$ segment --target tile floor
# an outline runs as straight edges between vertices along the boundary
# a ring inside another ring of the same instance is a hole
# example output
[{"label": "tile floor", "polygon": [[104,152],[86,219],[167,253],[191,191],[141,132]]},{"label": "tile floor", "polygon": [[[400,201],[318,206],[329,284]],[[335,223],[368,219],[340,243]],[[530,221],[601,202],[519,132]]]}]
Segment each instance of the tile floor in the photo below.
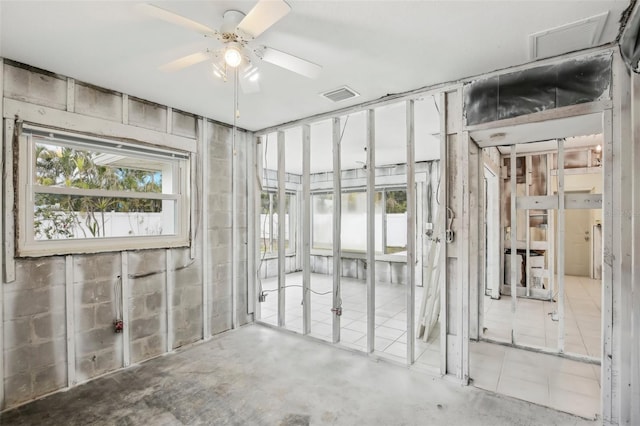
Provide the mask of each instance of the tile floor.
[{"label": "tile floor", "polygon": [[[470,342],[470,375],[473,386],[593,419],[600,412],[600,366],[485,342]],[[375,346],[376,354],[402,363],[406,362],[406,295],[404,286],[376,283],[376,333]],[[567,338],[567,350],[577,353],[589,353],[588,341],[597,331],[599,343],[599,326],[590,333],[588,327],[595,327],[594,319],[600,312],[599,282],[575,277],[567,277],[567,336],[581,336],[574,346]],[[364,281],[342,278],[341,345],[364,351],[366,346],[366,286]],[[555,308],[555,304],[535,300],[519,299],[518,323],[516,341],[520,343],[543,346],[557,341],[557,324],[546,314]],[[311,294],[311,336],[331,342],[332,332],[332,276],[311,274],[311,289],[316,292]],[[485,336],[505,340],[510,336],[510,297],[497,300],[485,299]],[[285,306],[285,328],[302,333],[302,273],[291,273],[286,275]],[[439,370],[440,354],[439,329],[436,324],[435,335],[426,342],[416,340],[416,368],[433,372]],[[263,289],[269,292],[267,298],[261,305],[261,321],[277,326],[277,278],[262,280]],[[416,287],[416,318],[422,301],[422,287]]]},{"label": "tile floor", "polygon": [[553,356],[486,342],[470,342],[470,376],[474,386],[584,417],[593,418],[600,414],[600,366]]},{"label": "tile floor", "polygon": [[[583,277],[565,276],[565,352],[570,353],[600,358],[601,354],[601,281]],[[557,303],[530,299],[519,298],[517,302],[516,326],[515,339],[518,344],[554,349],[558,348],[558,322],[552,320],[550,313],[557,310]],[[511,328],[511,296],[503,296],[496,301],[485,295],[484,302],[484,319],[483,323],[484,337],[497,340],[510,342]]]},{"label": "tile floor", "polygon": [[[375,350],[376,354],[402,363],[406,363],[406,286],[377,282],[376,287]],[[343,310],[340,320],[340,344],[344,346],[362,351],[366,351],[366,320],[367,316],[366,301],[366,283],[361,280],[342,278],[342,306]],[[332,341],[332,276],[319,274],[311,274],[311,283],[311,331],[310,335],[327,341]],[[285,328],[297,332],[302,333],[302,272],[286,274],[286,285],[291,287],[285,288]],[[431,370],[439,369],[440,352],[439,326],[437,323],[428,342],[416,339],[415,350],[416,365]],[[263,290],[268,291],[266,301],[261,304],[261,321],[270,324],[277,325],[277,277],[262,280]],[[416,318],[418,317],[422,298],[422,287],[416,287]]]}]

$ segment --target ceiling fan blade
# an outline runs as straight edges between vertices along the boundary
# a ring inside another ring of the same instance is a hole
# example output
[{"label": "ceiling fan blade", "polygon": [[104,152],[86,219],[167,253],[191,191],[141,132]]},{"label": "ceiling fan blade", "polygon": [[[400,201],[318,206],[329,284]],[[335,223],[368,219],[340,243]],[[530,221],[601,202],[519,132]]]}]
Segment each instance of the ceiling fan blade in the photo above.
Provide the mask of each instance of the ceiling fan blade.
[{"label": "ceiling fan blade", "polygon": [[138,8],[146,14],[183,27],[193,30],[204,35],[213,37],[217,36],[218,32],[205,25],[162,8],[148,3],[146,3],[137,5]]},{"label": "ceiling fan blade", "polygon": [[269,47],[265,47],[262,53],[261,59],[265,61],[312,79],[317,78],[323,67],[292,55]]},{"label": "ceiling fan blade", "polygon": [[241,21],[238,25],[238,29],[252,38],[256,38],[262,33],[290,12],[291,8],[284,0],[259,0],[258,2]]},{"label": "ceiling fan blade", "polygon": [[161,66],[159,69],[166,72],[170,72],[177,71],[204,61],[211,58],[210,52],[196,52],[198,53],[191,54],[168,63]]}]

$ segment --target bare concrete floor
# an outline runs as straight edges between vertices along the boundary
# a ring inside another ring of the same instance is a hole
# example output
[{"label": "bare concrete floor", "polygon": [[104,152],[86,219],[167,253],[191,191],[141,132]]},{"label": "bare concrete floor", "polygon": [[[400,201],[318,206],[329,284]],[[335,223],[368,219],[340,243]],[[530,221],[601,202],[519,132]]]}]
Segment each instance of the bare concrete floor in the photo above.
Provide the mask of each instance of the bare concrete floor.
[{"label": "bare concrete floor", "polygon": [[206,343],[109,375],[65,392],[61,392],[0,415],[0,424],[9,425],[278,425],[590,425],[594,423],[533,404],[496,395],[471,387],[464,387],[448,381],[384,362],[377,362],[362,355],[258,325],[253,325],[219,336]]}]

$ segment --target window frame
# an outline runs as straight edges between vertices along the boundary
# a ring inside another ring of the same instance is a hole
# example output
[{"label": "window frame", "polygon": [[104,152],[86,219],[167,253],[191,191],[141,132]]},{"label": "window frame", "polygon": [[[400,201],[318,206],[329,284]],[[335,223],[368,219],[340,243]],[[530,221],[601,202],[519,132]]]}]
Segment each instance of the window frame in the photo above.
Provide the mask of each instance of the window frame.
[{"label": "window frame", "polygon": [[[382,211],[381,214],[382,219],[381,228],[377,231],[381,232],[382,240],[382,251],[376,251],[376,255],[383,256],[387,256],[402,257],[402,255],[387,252],[387,192],[403,191],[406,192],[406,186],[394,184],[395,185],[380,185],[375,188],[375,192],[381,194]],[[327,252],[331,250],[323,247],[315,247],[314,228],[315,210],[312,197],[311,208],[311,239],[310,243],[312,252],[318,253]],[[366,194],[367,188],[362,186],[353,187],[343,188],[341,196],[351,193],[362,193]],[[333,193],[325,189],[312,191],[309,196],[313,197],[319,195],[327,194],[332,195]],[[361,254],[366,252],[366,250],[345,249],[341,248],[342,253],[350,253]]]},{"label": "window frame", "polygon": [[[18,143],[18,187],[16,205],[17,226],[16,231],[16,257],[35,257],[53,255],[107,252],[146,249],[154,249],[180,247],[187,247],[191,245],[190,232],[191,222],[190,211],[190,153],[173,149],[157,147],[140,143],[98,137],[24,124]],[[35,238],[35,194],[44,194],[174,201],[174,230],[173,234],[139,236],[99,237],[41,240]],[[160,193],[66,187],[39,185],[35,183],[36,169],[35,147],[37,143],[49,138],[52,145],[111,153],[124,153],[127,157],[159,160],[171,166],[171,193]]]},{"label": "window frame", "polygon": [[[297,252],[297,207],[298,198],[296,192],[287,190],[285,192],[285,199],[289,199],[285,212],[289,219],[288,234],[289,232],[289,245],[285,250],[285,257],[295,256]],[[270,231],[270,238],[274,246],[272,250],[261,251],[264,244],[260,243],[260,256],[264,259],[278,258],[277,240],[278,234],[273,232],[275,229],[273,222],[273,215],[277,213],[277,209],[273,209],[273,198],[279,194],[275,188],[265,188],[260,192],[262,201],[262,195],[266,194],[270,195],[270,206],[271,210],[268,214],[269,220],[265,221]],[[260,224],[258,239],[262,240],[263,233],[262,231],[263,225],[261,217]],[[259,215],[262,215],[262,204],[261,202]]]}]

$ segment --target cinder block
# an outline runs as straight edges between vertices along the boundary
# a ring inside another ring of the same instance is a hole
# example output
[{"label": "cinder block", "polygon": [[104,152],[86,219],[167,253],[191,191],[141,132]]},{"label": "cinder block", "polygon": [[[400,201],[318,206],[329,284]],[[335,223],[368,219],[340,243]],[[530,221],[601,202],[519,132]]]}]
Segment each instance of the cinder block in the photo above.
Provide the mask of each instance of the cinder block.
[{"label": "cinder block", "polygon": [[7,62],[4,66],[4,97],[26,101],[35,104],[62,110],[66,110],[66,95],[67,85],[66,78],[48,72],[25,66],[21,67]]},{"label": "cinder block", "polygon": [[66,386],[66,363],[59,363],[35,372],[33,376],[33,388],[35,397],[48,393]]},{"label": "cinder block", "polygon": [[112,253],[76,256],[73,257],[74,278],[74,282],[111,281],[114,285],[121,272],[121,255]]},{"label": "cinder block", "polygon": [[31,319],[28,317],[6,321],[4,323],[4,349],[7,350],[23,345],[31,343],[32,339],[31,330]]},{"label": "cinder block", "polygon": [[94,370],[96,375],[103,374],[110,371],[120,368],[122,366],[121,357],[120,353],[113,350],[107,350],[96,354],[96,359],[94,363]]},{"label": "cinder block", "polygon": [[160,325],[161,319],[159,315],[147,318],[139,318],[131,321],[131,339],[135,340],[150,336],[160,332]]},{"label": "cinder block", "polygon": [[353,278],[357,278],[357,260],[353,259],[342,259],[342,276],[344,277]]},{"label": "cinder block", "polygon": [[77,316],[76,314],[75,326],[76,330],[81,332],[95,328],[95,305],[90,305],[86,306],[81,306],[76,308]]},{"label": "cinder block", "polygon": [[33,391],[32,386],[31,373],[19,373],[21,374],[12,375],[5,378],[4,387],[5,385],[5,406],[10,407],[29,400],[32,399]]},{"label": "cinder block", "polygon": [[66,342],[64,338],[62,338],[55,340],[46,342],[36,345],[31,345],[30,356],[30,369],[35,369],[55,364],[61,362],[66,362]]},{"label": "cinder block", "polygon": [[4,298],[5,312],[5,319],[11,319],[29,316],[49,312],[52,305],[51,301],[53,297],[53,288],[41,288],[43,289],[25,290],[10,292],[5,292]]},{"label": "cinder block", "polygon": [[159,312],[163,309],[163,298],[161,293],[153,293],[155,294],[150,294],[146,296],[145,305],[147,314],[151,314]]},{"label": "cinder block", "polygon": [[84,333],[78,333],[76,343],[78,354],[85,355],[113,347],[115,345],[119,335],[114,332],[112,326],[94,329]]},{"label": "cinder block", "polygon": [[143,318],[146,314],[145,306],[146,300],[146,295],[142,294],[144,295],[137,296],[130,299],[130,317],[133,321],[133,319]]},{"label": "cinder block", "polygon": [[143,250],[145,251],[128,252],[129,274],[133,275],[142,274],[157,274],[159,272],[164,272],[166,269],[166,259],[165,250]]},{"label": "cinder block", "polygon": [[97,375],[95,372],[94,367],[95,359],[97,359],[97,355],[91,355],[82,358],[78,357],[76,360],[76,377],[79,381],[83,381],[88,379]]},{"label": "cinder block", "polygon": [[51,339],[57,337],[64,337],[66,334],[66,317],[64,313],[60,312],[57,312],[40,316],[33,319],[33,327],[36,339]]},{"label": "cinder block", "polygon": [[167,127],[167,108],[164,106],[135,98],[129,96],[129,124],[132,125],[158,131],[165,132]]},{"label": "cinder block", "polygon": [[114,280],[104,280],[102,281],[88,281],[81,284],[81,302],[84,304],[88,304],[103,303],[112,300],[114,288]]},{"label": "cinder block", "polygon": [[375,271],[376,281],[387,283],[391,283],[391,270],[389,262],[383,261],[376,261],[375,266],[376,270]]},{"label": "cinder block", "polygon": [[100,304],[95,307],[95,311],[96,327],[104,327],[111,326],[116,318],[114,306],[110,301],[106,303]]},{"label": "cinder block", "polygon": [[31,352],[33,349],[31,345],[27,345],[4,351],[4,371],[7,376],[29,371]]},{"label": "cinder block", "polygon": [[65,274],[65,262],[63,257],[47,257],[49,258],[27,259],[19,259],[16,263],[16,282],[5,284],[5,291],[12,291],[34,289],[65,284],[66,277]]},{"label": "cinder block", "polygon": [[174,109],[172,113],[172,133],[176,135],[182,136],[195,139],[197,135],[196,117],[194,115],[178,111]]},{"label": "cinder block", "polygon": [[406,264],[398,262],[390,262],[391,269],[391,283],[396,284],[406,284],[407,280],[406,273]]},{"label": "cinder block", "polygon": [[120,93],[79,82],[76,81],[75,88],[75,112],[81,114],[118,122],[122,120],[122,96]]},{"label": "cinder block", "polygon": [[180,283],[181,285],[196,284],[200,284],[201,280],[201,272],[200,274],[201,269],[195,266],[197,265],[192,265],[187,268],[175,271],[175,280],[177,284]]}]

